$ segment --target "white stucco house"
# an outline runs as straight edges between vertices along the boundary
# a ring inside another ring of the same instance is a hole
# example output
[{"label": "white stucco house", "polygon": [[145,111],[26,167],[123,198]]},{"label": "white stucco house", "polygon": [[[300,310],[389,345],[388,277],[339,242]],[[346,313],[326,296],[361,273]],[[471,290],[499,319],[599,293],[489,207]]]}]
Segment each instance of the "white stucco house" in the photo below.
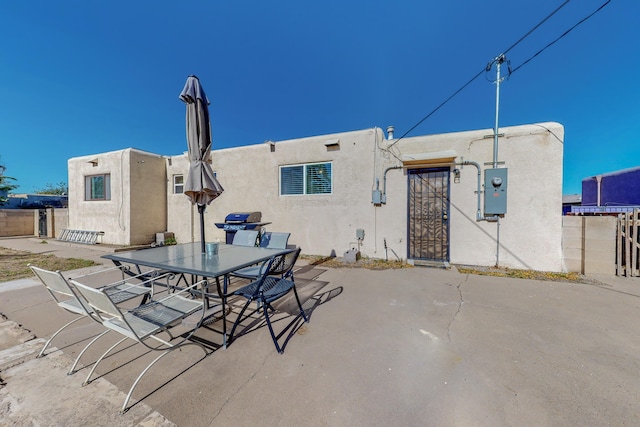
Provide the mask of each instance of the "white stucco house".
[{"label": "white stucco house", "polygon": [[[269,231],[286,231],[291,233],[290,243],[302,248],[303,253],[319,255],[342,254],[351,248],[358,248],[365,257],[480,265],[494,265],[548,271],[562,271],[562,172],[564,127],[557,122],[501,128],[497,146],[491,129],[393,139],[393,135],[376,128],[217,150],[212,152],[212,166],[225,192],[205,209],[206,238],[224,238],[224,232],[214,226],[230,213],[260,211]],[[164,156],[129,148],[124,150],[69,159],[69,228],[104,232],[103,243],[123,245],[151,243],[157,232],[171,231],[180,243],[200,240],[198,209],[191,205],[182,191],[188,168],[187,154]],[[364,238],[356,239],[357,230],[364,230]]]}]

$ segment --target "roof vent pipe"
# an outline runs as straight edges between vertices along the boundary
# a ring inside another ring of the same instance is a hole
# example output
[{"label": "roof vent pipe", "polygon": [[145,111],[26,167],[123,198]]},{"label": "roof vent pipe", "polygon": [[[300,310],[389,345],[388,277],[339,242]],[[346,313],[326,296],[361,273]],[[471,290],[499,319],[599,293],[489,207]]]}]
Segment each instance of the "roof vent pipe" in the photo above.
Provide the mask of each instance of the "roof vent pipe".
[{"label": "roof vent pipe", "polygon": [[390,140],[394,139],[394,126],[388,126],[387,129],[387,139]]}]

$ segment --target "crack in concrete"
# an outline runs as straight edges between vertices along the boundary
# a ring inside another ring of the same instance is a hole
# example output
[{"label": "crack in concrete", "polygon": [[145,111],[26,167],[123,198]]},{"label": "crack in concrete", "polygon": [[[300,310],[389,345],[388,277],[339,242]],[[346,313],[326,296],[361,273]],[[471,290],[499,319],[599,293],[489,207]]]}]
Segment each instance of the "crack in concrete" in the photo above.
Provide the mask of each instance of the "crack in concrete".
[{"label": "crack in concrete", "polygon": [[213,416],[210,421],[209,425],[212,425],[215,420],[231,400],[239,393],[254,379],[264,366],[269,358],[265,357],[260,366],[255,371],[244,383],[239,386],[237,390],[227,397],[217,412]]},{"label": "crack in concrete", "polygon": [[452,342],[451,337],[451,329],[452,325],[456,319],[461,310],[461,308],[464,302],[462,291],[462,286],[466,283],[470,276],[467,274],[464,280],[457,285],[456,288],[459,294],[459,299],[457,309],[447,326],[447,334],[448,342],[450,343]]}]

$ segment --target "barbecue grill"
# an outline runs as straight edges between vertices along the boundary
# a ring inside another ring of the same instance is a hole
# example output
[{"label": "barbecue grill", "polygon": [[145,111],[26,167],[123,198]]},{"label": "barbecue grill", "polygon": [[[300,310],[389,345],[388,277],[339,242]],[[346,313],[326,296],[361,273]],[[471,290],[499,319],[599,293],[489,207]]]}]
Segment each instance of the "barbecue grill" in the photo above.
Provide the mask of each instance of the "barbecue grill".
[{"label": "barbecue grill", "polygon": [[270,224],[270,222],[261,222],[261,212],[235,212],[227,215],[224,223],[215,223],[217,228],[225,230],[226,234],[226,244],[232,244],[235,233],[239,230],[250,230],[259,229],[265,225]]}]

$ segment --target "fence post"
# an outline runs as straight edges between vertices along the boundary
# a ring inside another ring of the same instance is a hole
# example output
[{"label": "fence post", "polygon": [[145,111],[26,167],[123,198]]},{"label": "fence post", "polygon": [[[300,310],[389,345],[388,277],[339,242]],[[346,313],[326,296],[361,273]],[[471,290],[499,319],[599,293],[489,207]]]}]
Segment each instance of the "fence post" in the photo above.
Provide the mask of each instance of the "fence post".
[{"label": "fence post", "polygon": [[640,275],[637,268],[638,258],[638,251],[640,248],[638,236],[638,226],[640,209],[634,208],[632,219],[633,223],[633,229],[631,245],[632,254],[631,275],[636,276]]},{"label": "fence post", "polygon": [[630,250],[632,249],[630,231],[630,223],[629,219],[630,217],[630,213],[626,213],[625,216],[625,273],[625,277],[632,276],[630,271],[631,267],[630,254]]},{"label": "fence post", "polygon": [[622,218],[622,214],[618,214],[617,221],[617,243],[616,247],[617,247],[616,261],[617,265],[616,274],[618,276],[622,276],[622,246],[623,242],[622,235],[622,225],[623,227]]}]

